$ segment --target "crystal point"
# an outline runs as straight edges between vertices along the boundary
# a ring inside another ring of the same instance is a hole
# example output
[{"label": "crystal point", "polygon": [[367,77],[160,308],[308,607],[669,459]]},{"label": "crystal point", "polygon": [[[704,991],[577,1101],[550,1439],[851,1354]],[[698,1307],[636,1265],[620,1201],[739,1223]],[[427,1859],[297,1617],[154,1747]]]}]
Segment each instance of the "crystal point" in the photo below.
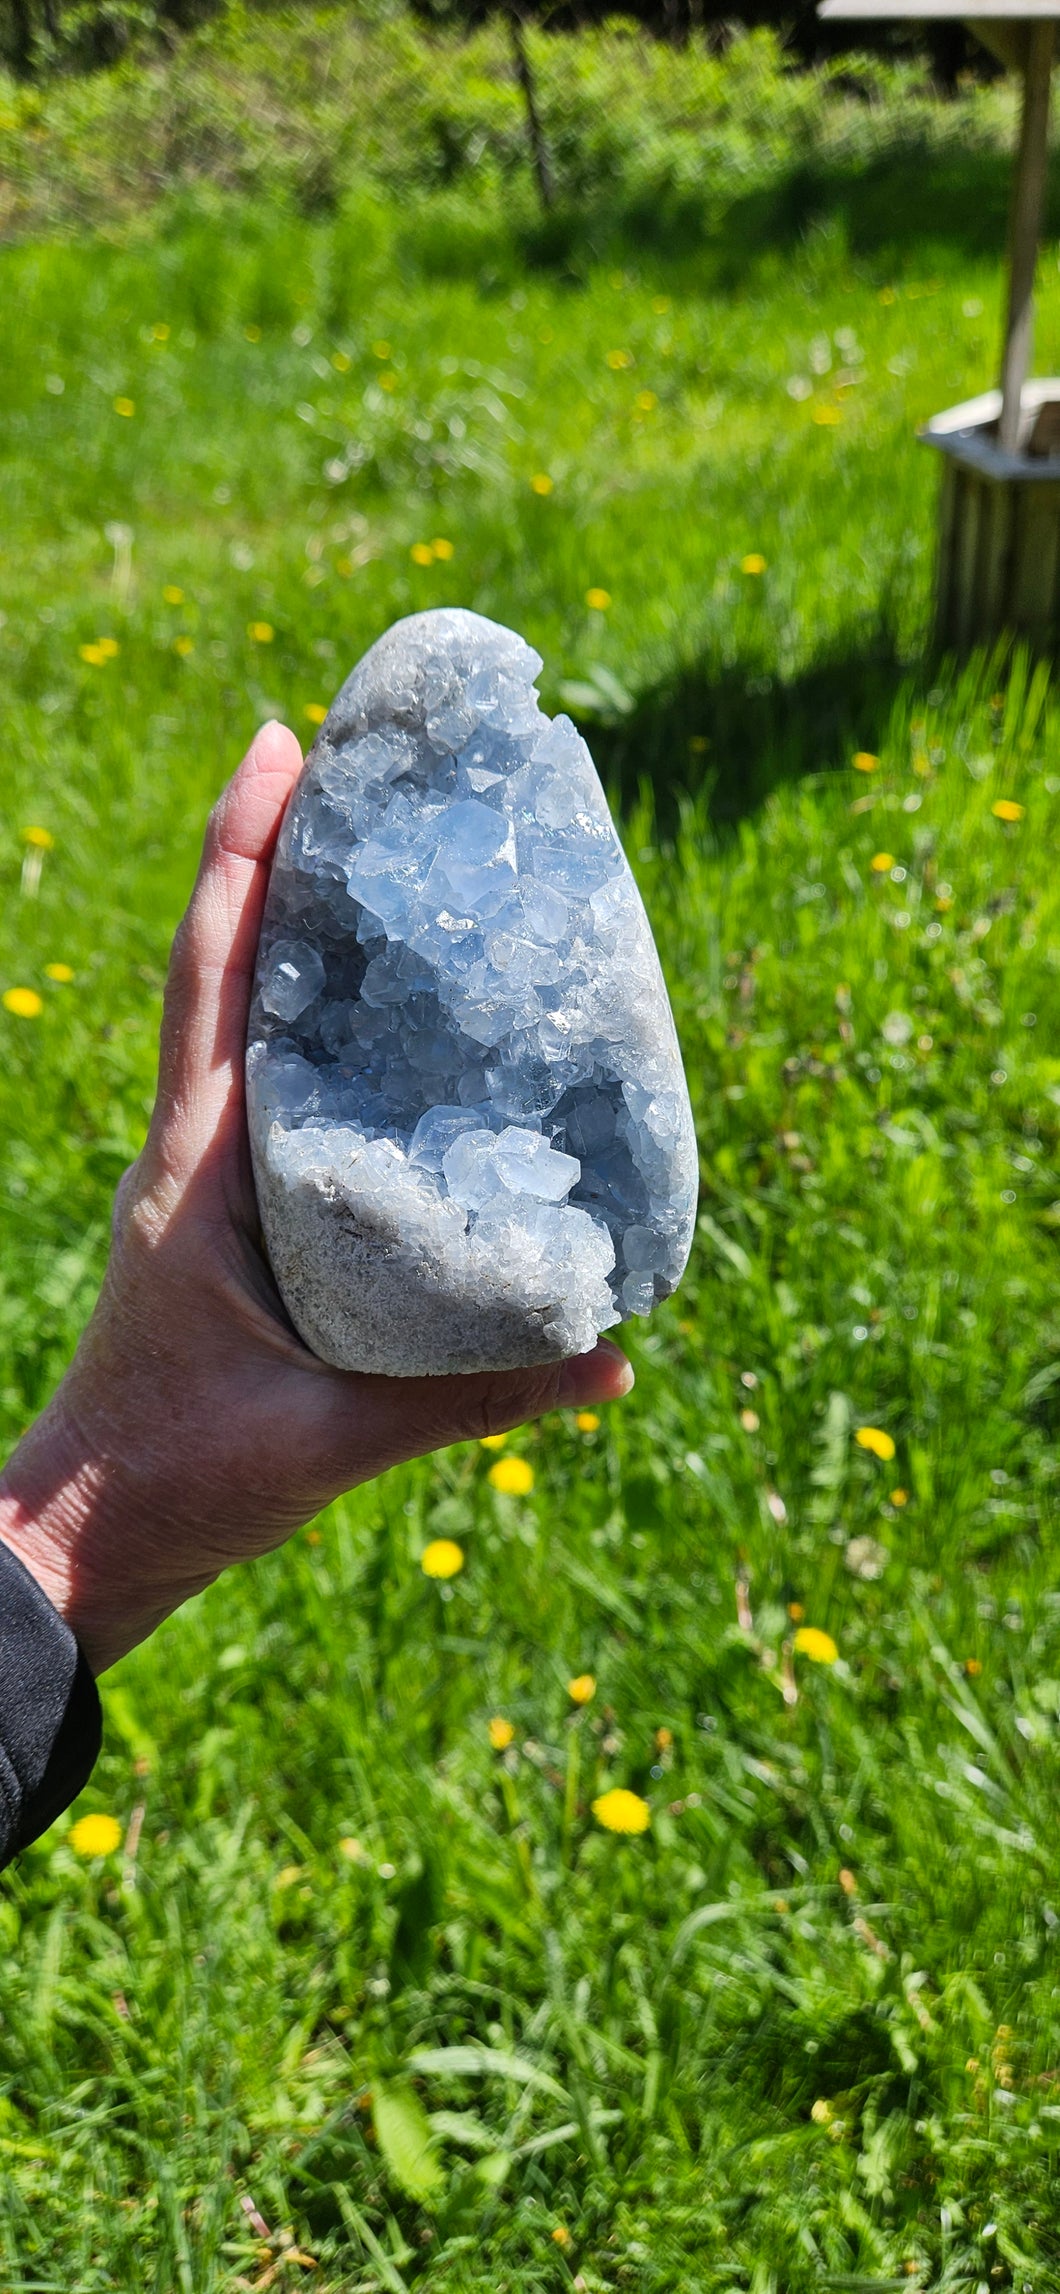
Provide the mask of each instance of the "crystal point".
[{"label": "crystal point", "polygon": [[587,748],[568,718],[544,716],[533,684],[542,662],[518,635],[467,611],[446,608],[397,622],[366,655],[338,694],[294,791],[277,848],[260,942],[247,1052],[248,1118],[259,1204],[272,1267],[293,1323],[319,1357],[342,1368],[407,1375],[525,1366],[591,1349],[599,1332],[672,1292],[687,1260],[695,1209],[697,1157],[686,1084],[654,941]]}]

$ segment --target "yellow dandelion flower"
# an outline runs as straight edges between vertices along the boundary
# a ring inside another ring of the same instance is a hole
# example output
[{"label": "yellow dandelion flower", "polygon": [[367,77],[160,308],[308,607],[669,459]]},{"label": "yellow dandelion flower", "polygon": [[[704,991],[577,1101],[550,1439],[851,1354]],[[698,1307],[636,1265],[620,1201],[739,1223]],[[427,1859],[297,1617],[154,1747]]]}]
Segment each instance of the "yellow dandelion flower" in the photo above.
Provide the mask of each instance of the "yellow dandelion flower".
[{"label": "yellow dandelion flower", "polygon": [[456,1575],[463,1568],[465,1558],[463,1550],[454,1540],[442,1538],[429,1541],[421,1557],[421,1569],[426,1576],[433,1579],[444,1580]]},{"label": "yellow dandelion flower", "polygon": [[340,1853],[349,1861],[355,1863],[361,1863],[367,1861],[366,1852],[359,1838],[347,1835],[340,1838],[338,1844]]},{"label": "yellow dandelion flower", "polygon": [[23,841],[27,844],[42,851],[53,850],[55,843],[54,835],[45,827],[33,824],[23,829],[22,834]]},{"label": "yellow dandelion flower", "polygon": [[512,1743],[516,1734],[514,1724],[506,1718],[498,1715],[491,1718],[488,1725],[489,1742],[494,1750],[500,1752],[506,1750]]},{"label": "yellow dandelion flower", "polygon": [[135,414],[135,402],[131,399],[120,395],[114,401],[114,411],[123,418],[132,418]]},{"label": "yellow dandelion flower", "polygon": [[633,354],[625,349],[610,350],[606,355],[606,363],[612,371],[622,371],[632,367],[634,361]]},{"label": "yellow dandelion flower", "polygon": [[852,760],[853,769],[865,774],[871,774],[878,769],[880,761],[878,756],[869,752],[857,752]]},{"label": "yellow dandelion flower", "polygon": [[656,1748],[660,1753],[671,1749],[674,1741],[673,1732],[668,1726],[661,1726],[656,1729],[654,1739]]},{"label": "yellow dandelion flower", "polygon": [[453,558],[455,546],[452,541],[445,538],[435,538],[431,545],[435,559],[442,562],[448,562]]},{"label": "yellow dandelion flower", "polygon": [[109,1855],[119,1848],[123,1836],[121,1827],[113,1816],[103,1813],[84,1815],[74,1823],[67,1834],[68,1843],[75,1853],[86,1858]]},{"label": "yellow dandelion flower", "polygon": [[265,621],[255,621],[248,625],[248,634],[252,641],[258,644],[269,644],[274,640],[275,632],[273,626]]},{"label": "yellow dandelion flower", "polygon": [[380,379],[380,385],[383,390],[389,392],[394,392],[397,388],[397,376],[391,372],[385,372]]},{"label": "yellow dandelion flower", "polygon": [[375,357],[381,361],[388,360],[391,356],[391,346],[389,342],[381,340],[375,342],[372,347]]},{"label": "yellow dandelion flower", "polygon": [[534,475],[530,482],[532,491],[538,496],[545,497],[553,491],[554,482],[551,476],[543,472]]},{"label": "yellow dandelion flower", "polygon": [[969,1657],[964,1662],[964,1670],[969,1677],[978,1677],[982,1672],[982,1664],[980,1660],[974,1657]]},{"label": "yellow dandelion flower", "polygon": [[331,356],[331,364],[338,373],[345,373],[349,371],[352,363],[349,355],[341,351],[336,351]]},{"label": "yellow dandelion flower", "polygon": [[1020,804],[1012,800],[1004,799],[999,799],[993,803],[991,809],[993,816],[1006,823],[1016,823],[1024,817],[1025,808]]},{"label": "yellow dandelion flower", "polygon": [[151,331],[152,337],[156,342],[164,342],[169,339],[171,330],[169,324],[162,322],[153,324]]},{"label": "yellow dandelion flower", "polygon": [[14,1016],[26,1019],[38,1018],[43,1009],[43,1000],[37,991],[27,987],[13,987],[4,992],[0,1001],[5,1009]]},{"label": "yellow dandelion flower", "polygon": [[592,1813],[601,1827],[616,1833],[635,1835],[646,1831],[650,1823],[650,1807],[644,1799],[626,1788],[614,1788],[592,1801]]},{"label": "yellow dandelion flower", "polygon": [[526,1496],[533,1490],[535,1477],[533,1469],[527,1460],[520,1457],[499,1457],[489,1470],[488,1479],[493,1488],[505,1495]]},{"label": "yellow dandelion flower", "polygon": [[896,1456],[896,1446],[892,1436],[882,1429],[871,1426],[864,1426],[857,1429],[855,1436],[856,1443],[882,1461],[889,1462]]},{"label": "yellow dandelion flower", "polygon": [[98,640],[98,651],[104,660],[109,660],[117,657],[120,652],[120,643],[112,637],[103,637]]},{"label": "yellow dandelion flower", "polygon": [[813,408],[812,417],[813,422],[819,426],[834,426],[840,423],[842,419],[841,410],[837,407],[824,405]]},{"label": "yellow dandelion flower", "polygon": [[480,1438],[479,1446],[491,1451],[497,1451],[503,1449],[509,1437],[506,1433],[498,1433]]},{"label": "yellow dandelion flower", "polygon": [[262,330],[260,326],[255,323],[250,323],[244,329],[245,339],[251,343],[255,343],[261,340],[262,334]]},{"label": "yellow dandelion flower", "polygon": [[788,1614],[790,1619],[797,1624],[801,1622],[805,1615],[805,1608],[801,1602],[794,1600],[788,1604]]},{"label": "yellow dandelion flower", "polygon": [[798,1628],[794,1637],[794,1647],[796,1652],[804,1655],[816,1663],[831,1665],[837,1661],[839,1653],[837,1644],[830,1634],[819,1628],[803,1625]]},{"label": "yellow dandelion flower", "polygon": [[655,410],[659,403],[657,394],[650,390],[643,390],[637,394],[635,401],[636,409],[642,412],[647,412]]},{"label": "yellow dandelion flower", "polygon": [[194,651],[194,641],[188,635],[180,635],[173,640],[173,649],[180,658],[188,658]]},{"label": "yellow dandelion flower", "polygon": [[592,610],[601,611],[606,611],[612,603],[611,594],[601,587],[590,587],[586,592],[586,603]]},{"label": "yellow dandelion flower", "polygon": [[947,895],[940,895],[936,897],[934,905],[937,912],[945,913],[952,909],[954,903],[952,897]]},{"label": "yellow dandelion flower", "polygon": [[163,590],[163,598],[166,603],[172,605],[178,605],[184,602],[185,594],[183,588],[175,584],[166,584]]},{"label": "yellow dandelion flower", "polygon": [[819,2098],[812,2104],[810,2115],[814,2124],[828,2126],[833,2116],[831,2104],[823,2098]]},{"label": "yellow dandelion flower", "polygon": [[311,723],[318,726],[324,722],[328,714],[327,705],[319,703],[310,703],[305,706],[304,713],[305,718]]},{"label": "yellow dandelion flower", "polygon": [[593,1433],[599,1430],[600,1422],[599,1414],[590,1410],[583,1410],[576,1413],[575,1422],[578,1431],[585,1433]]},{"label": "yellow dandelion flower", "polygon": [[104,664],[107,658],[100,644],[92,642],[83,644],[79,647],[80,658],[89,665],[100,666]]},{"label": "yellow dandelion flower", "polygon": [[903,1508],[908,1502],[908,1493],[902,1486],[890,1491],[890,1503],[897,1508]]},{"label": "yellow dandelion flower", "polygon": [[74,970],[67,964],[60,961],[46,964],[45,969],[46,977],[57,984],[70,984],[75,978]]},{"label": "yellow dandelion flower", "polygon": [[422,567],[430,566],[434,561],[434,551],[430,542],[416,542],[411,546],[410,557],[415,564]]},{"label": "yellow dandelion flower", "polygon": [[578,1706],[583,1706],[590,1702],[595,1695],[597,1685],[595,1677],[586,1672],[569,1680],[567,1684],[567,1693],[572,1702]]},{"label": "yellow dandelion flower", "polygon": [[756,551],[747,554],[742,558],[740,570],[745,574],[753,576],[760,576],[766,570],[767,562],[764,556]]},{"label": "yellow dandelion flower", "polygon": [[881,851],[874,855],[870,864],[872,872],[879,874],[889,873],[895,863],[894,856],[890,853]]},{"label": "yellow dandelion flower", "polygon": [[551,2234],[552,2242],[565,2251],[572,2245],[572,2239],[569,2231],[564,2224],[557,2224]]}]

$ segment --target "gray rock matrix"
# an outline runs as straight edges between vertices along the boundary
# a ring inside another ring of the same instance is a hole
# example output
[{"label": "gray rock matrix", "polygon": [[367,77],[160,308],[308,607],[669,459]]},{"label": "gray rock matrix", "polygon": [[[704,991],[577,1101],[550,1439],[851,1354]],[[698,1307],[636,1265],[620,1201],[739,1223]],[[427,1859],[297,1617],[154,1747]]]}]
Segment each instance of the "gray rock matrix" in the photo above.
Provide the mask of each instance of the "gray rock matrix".
[{"label": "gray rock matrix", "polygon": [[672,1292],[686,1264],[694,1221],[698,1155],[674,1024],[650,928],[587,748],[568,718],[542,714],[533,682],[543,663],[518,635],[466,610],[442,609],[400,620],[367,652],[334,701],[289,804],[275,858],[260,942],[247,1052],[249,1127],[258,1197],[270,1262],[293,1324],[319,1358],[342,1368],[401,1376],[533,1365],[591,1349],[599,1332]]}]

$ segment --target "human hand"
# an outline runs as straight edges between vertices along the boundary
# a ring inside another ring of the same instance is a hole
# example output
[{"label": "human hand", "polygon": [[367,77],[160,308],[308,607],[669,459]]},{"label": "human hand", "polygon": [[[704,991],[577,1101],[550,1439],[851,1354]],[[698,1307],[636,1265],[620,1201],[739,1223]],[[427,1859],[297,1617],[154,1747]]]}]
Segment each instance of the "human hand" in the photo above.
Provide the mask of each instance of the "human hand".
[{"label": "human hand", "polygon": [[262,1251],[245,1120],[243,1061],[253,970],[273,846],[303,759],[293,733],[266,724],[210,815],[198,878],[173,947],[162,1025],[158,1095],[145,1147],[118,1189],[109,1262],[97,1307],[57,1394],[20,1443],[0,1480],[0,1536],[16,1551],[73,1629],[94,1672],[103,1671],[230,1565],[272,1549],[335,1496],[391,1466],[444,1445],[513,1427],[554,1407],[606,1402],[628,1392],[633,1376],[620,1350],[603,1340],[590,1355],[534,1369],[420,1379],[387,1379],[333,1370],[307,1351],[285,1314]]}]

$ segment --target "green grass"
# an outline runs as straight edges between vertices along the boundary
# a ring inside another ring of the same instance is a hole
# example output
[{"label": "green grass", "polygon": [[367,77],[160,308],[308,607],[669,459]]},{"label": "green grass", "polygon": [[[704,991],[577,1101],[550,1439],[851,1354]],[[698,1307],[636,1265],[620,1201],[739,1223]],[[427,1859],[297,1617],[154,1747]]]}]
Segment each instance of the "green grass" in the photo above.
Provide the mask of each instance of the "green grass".
[{"label": "green grass", "polygon": [[[990,377],[998,269],[950,235],[870,248],[852,227],[849,183],[784,253],[751,250],[738,278],[708,216],[700,242],[522,269],[511,219],[483,197],[472,264],[450,207],[361,192],[330,221],[278,207],[185,200],[127,243],[25,244],[3,254],[3,977],[44,995],[38,1021],[2,1014],[1,1411],[12,1440],[61,1372],[100,1276],[112,1188],[146,1123],[163,967],[210,799],[265,710],[304,720],[393,615],[455,599],[519,625],[546,655],[545,700],[573,687],[613,781],[674,994],[703,1145],[702,1216],[688,1282],[651,1325],[628,1326],[637,1391],[593,1433],[557,1416],[511,1442],[536,1474],[530,1498],[498,1497],[473,1446],[395,1473],[193,1605],[107,1679],[105,1755],[78,1807],[116,1813],[128,1852],[85,1866],[60,1823],[5,1877],[0,1905],[0,2282],[14,2290],[431,2289],[433,2294],[840,2288],[1055,2288],[1060,2069],[1060,1565],[1056,1556],[1057,1230],[1060,721],[1045,672],[925,662],[935,475],[914,424]],[[610,1782],[650,1797],[651,1832],[623,1842],[595,1827],[588,1804]],[[468,1562],[448,1589],[426,1582],[418,1558],[430,1535],[457,1536]],[[839,1646],[834,1667],[790,1655],[793,1604]],[[1038,363],[1060,355],[1060,285],[1047,266]],[[27,825],[51,831],[37,890],[19,885]],[[565,1683],[589,1668],[599,1688],[579,1718]],[[891,1433],[893,1464],[856,1444],[863,1424]],[[417,568],[410,545],[439,536],[454,556]],[[492,1714],[513,1720],[512,1752],[490,1751]],[[433,2115],[434,2165],[416,2156],[423,2110]],[[318,2268],[282,2261],[287,2234]]]}]

